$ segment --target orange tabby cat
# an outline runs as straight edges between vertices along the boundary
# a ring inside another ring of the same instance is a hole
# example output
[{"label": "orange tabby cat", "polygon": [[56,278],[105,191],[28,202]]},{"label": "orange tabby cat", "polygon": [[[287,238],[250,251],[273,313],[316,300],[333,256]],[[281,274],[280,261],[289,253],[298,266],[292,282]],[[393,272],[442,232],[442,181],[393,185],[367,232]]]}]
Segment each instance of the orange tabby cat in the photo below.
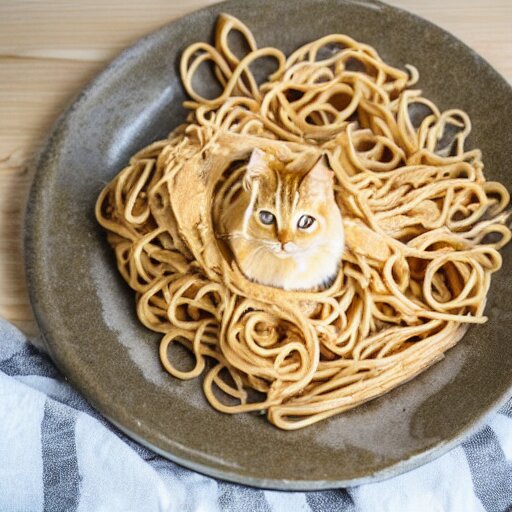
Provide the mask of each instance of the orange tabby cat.
[{"label": "orange tabby cat", "polygon": [[233,254],[243,273],[251,280],[266,285],[290,290],[311,289],[327,285],[336,275],[344,247],[344,235],[341,213],[334,199],[333,186],[333,173],[321,158],[311,169],[300,172],[289,168],[274,156],[256,148],[251,155],[240,194],[224,211],[220,220],[222,237],[229,241]]}]

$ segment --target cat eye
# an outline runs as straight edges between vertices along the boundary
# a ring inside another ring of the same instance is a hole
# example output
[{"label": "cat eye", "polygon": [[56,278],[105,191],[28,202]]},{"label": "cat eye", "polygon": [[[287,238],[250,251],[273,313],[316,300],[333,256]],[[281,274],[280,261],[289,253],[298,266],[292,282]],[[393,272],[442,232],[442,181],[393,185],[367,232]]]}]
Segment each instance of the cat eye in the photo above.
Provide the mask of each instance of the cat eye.
[{"label": "cat eye", "polygon": [[299,229],[307,229],[311,227],[314,223],[315,222],[315,218],[309,215],[302,215],[299,219],[297,225]]},{"label": "cat eye", "polygon": [[262,224],[269,225],[273,224],[275,221],[275,216],[270,212],[265,210],[261,210],[259,213],[259,218],[262,223]]}]

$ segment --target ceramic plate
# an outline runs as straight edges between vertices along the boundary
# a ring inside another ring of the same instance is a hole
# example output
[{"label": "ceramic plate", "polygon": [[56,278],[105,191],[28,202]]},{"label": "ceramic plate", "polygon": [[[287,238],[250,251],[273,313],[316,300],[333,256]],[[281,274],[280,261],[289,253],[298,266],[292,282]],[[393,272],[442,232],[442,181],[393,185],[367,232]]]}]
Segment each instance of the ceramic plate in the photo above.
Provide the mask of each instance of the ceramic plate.
[{"label": "ceramic plate", "polygon": [[468,111],[475,128],[468,144],[482,148],[488,177],[500,180],[511,189],[510,163],[512,159],[512,92],[508,84],[486,62],[458,40],[436,26],[405,12],[374,1],[302,0],[291,2],[271,0],[242,0],[218,4],[193,13],[140,40],[111,63],[78,97],[57,123],[40,158],[28,208],[26,250],[27,270],[32,304],[51,356],[68,379],[98,410],[129,435],[159,453],[187,467],[223,479],[263,487],[286,489],[321,489],[358,484],[399,474],[439,456],[474,430],[490,412],[509,396],[512,378],[512,310],[509,297],[512,286],[512,243],[504,251],[504,268],[494,277],[487,307],[488,324],[473,327],[445,359],[419,377],[384,396],[354,410],[299,431],[282,432],[257,415],[224,415],[212,409],[203,398],[199,380],[178,381],[161,368],[158,355],[159,336],[143,328],[136,319],[134,296],[117,272],[114,256],[94,216],[94,203],[101,189],[126,164],[133,153],[166,134],[185,119],[184,94],[176,68],[181,51],[195,41],[210,40],[218,13],[225,11],[240,18],[252,29],[260,46],[274,46],[288,52],[302,44],[333,32],[342,32],[376,47],[385,61],[402,68],[407,62],[418,66],[423,93],[443,109],[455,107]]}]

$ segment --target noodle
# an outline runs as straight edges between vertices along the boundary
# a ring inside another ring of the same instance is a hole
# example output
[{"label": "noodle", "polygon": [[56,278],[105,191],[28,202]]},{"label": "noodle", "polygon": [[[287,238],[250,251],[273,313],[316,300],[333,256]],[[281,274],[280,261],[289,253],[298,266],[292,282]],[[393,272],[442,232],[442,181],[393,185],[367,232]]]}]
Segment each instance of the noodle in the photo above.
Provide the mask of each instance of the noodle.
[{"label": "noodle", "polygon": [[[192,379],[204,374],[203,390],[212,407],[227,413],[265,411],[270,422],[282,429],[298,429],[357,406],[402,384],[441,359],[445,351],[457,343],[471,323],[485,323],[484,311],[491,274],[502,266],[499,251],[512,237],[506,223],[509,194],[503,185],[485,180],[480,150],[464,148],[472,124],[463,110],[442,111],[413,87],[419,74],[411,65],[404,72],[383,62],[375,50],[344,35],[329,35],[300,48],[287,58],[276,48],[258,48],[250,30],[238,20],[226,14],[218,19],[214,46],[196,42],[183,52],[180,70],[190,112],[187,121],[166,138],[143,148],[100,194],[96,208],[97,221],[106,229],[122,276],[136,293],[138,317],[147,328],[162,334],[160,357],[165,370],[179,379]],[[282,160],[297,162],[311,154],[326,154],[335,175],[335,195],[344,220],[346,247],[339,273],[330,288],[314,291],[286,291],[251,282],[242,274],[223,239],[216,236],[215,227],[221,211],[239,192],[249,154],[255,147],[275,153]],[[193,86],[200,66],[210,63],[223,90],[216,98],[204,98]],[[178,343],[194,356],[193,368],[186,370],[175,367],[172,345]],[[262,58],[273,61],[276,67],[265,83],[258,83],[252,71]],[[250,51],[238,58],[229,44],[230,31],[239,31]]]}]

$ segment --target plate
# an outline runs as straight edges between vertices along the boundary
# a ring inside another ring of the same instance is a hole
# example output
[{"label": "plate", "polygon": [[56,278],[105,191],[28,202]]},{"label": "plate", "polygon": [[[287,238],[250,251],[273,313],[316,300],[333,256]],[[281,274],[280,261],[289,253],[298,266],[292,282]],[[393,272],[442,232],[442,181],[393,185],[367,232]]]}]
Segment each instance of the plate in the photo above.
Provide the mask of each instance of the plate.
[{"label": "plate", "polygon": [[288,53],[300,45],[335,31],[375,46],[385,61],[401,68],[408,62],[418,67],[423,93],[443,109],[455,107],[467,110],[475,127],[468,145],[482,148],[488,176],[511,187],[512,90],[505,80],[474,52],[443,30],[406,12],[374,1],[310,0],[288,2],[240,0],[218,4],[193,13],[144,38],[116,58],[77,98],[56,124],[41,155],[28,206],[26,230],[26,260],[29,289],[34,311],[52,358],[67,378],[100,412],[131,437],[181,465],[218,478],[265,488],[314,490],[360,484],[402,473],[437,457],[461,441],[510,395],[512,379],[512,343],[508,343],[512,326],[510,291],[512,287],[512,243],[503,252],[504,268],[494,277],[486,311],[489,316],[488,324],[473,327],[445,359],[409,383],[361,407],[299,431],[282,432],[257,415],[226,415],[213,410],[205,401],[198,381],[178,381],[163,371],[158,358],[159,335],[144,329],[136,319],[134,296],[117,272],[114,256],[94,216],[94,203],[101,189],[126,164],[133,152],[162,137],[185,119],[184,96],[177,69],[180,52],[194,41],[210,40],[218,13],[227,12],[243,20],[253,31],[260,46],[275,46]]}]

